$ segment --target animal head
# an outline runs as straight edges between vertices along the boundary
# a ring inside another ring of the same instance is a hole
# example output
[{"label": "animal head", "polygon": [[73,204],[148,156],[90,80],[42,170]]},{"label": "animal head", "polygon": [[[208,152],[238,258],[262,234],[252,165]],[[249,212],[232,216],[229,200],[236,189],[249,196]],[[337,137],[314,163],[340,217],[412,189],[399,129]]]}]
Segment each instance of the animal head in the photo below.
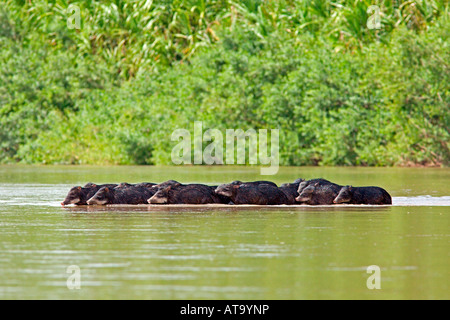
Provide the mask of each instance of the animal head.
[{"label": "animal head", "polygon": [[172,188],[172,186],[169,186],[158,190],[147,202],[151,204],[167,204],[168,202],[169,196],[169,192]]},{"label": "animal head", "polygon": [[83,201],[82,187],[80,186],[76,186],[78,187],[74,187],[70,190],[65,199],[61,204],[61,205],[66,206],[64,205],[77,204]]},{"label": "animal head", "polygon": [[215,193],[221,195],[228,197],[234,196],[233,195],[235,191],[236,190],[240,188],[240,184],[236,184],[233,182],[234,183],[227,184],[223,184],[219,186],[215,189]]},{"label": "animal head", "polygon": [[87,202],[88,205],[105,205],[109,203],[112,195],[112,190],[108,187],[103,187],[90,199]]},{"label": "animal head", "polygon": [[98,186],[94,183],[88,182],[90,183],[88,183],[83,187],[86,188],[94,188]]},{"label": "animal head", "polygon": [[303,180],[303,181],[300,182],[298,186],[298,190],[297,190],[300,195],[303,190],[304,189],[308,186],[308,181]]},{"label": "animal head", "polygon": [[353,187],[349,185],[347,186],[342,187],[339,193],[333,201],[333,203],[338,204],[349,202],[352,200],[353,192]]},{"label": "animal head", "polygon": [[[311,200],[314,193],[318,184],[317,182],[316,184],[307,186],[307,187],[301,190],[301,193],[299,190],[299,195],[295,200],[298,202],[307,202]],[[300,191],[300,188],[299,189]]]}]

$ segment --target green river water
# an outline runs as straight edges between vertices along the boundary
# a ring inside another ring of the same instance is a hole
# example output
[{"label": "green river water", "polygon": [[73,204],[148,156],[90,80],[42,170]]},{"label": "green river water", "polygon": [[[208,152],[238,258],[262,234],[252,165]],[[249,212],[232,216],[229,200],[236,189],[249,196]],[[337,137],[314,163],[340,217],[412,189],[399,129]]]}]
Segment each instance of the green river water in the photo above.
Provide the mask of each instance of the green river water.
[{"label": "green river water", "polygon": [[[356,168],[282,167],[276,176],[259,176],[259,168],[239,167],[93,167],[61,166],[0,166],[0,299],[333,299],[449,299],[450,226],[450,168]],[[365,185],[378,185],[389,191],[393,197],[393,206],[254,207],[250,206],[156,206],[60,207],[61,203],[70,187],[87,183],[156,182],[174,179],[184,183],[197,182],[211,185],[238,180],[271,180],[279,184],[292,181],[300,177],[308,179],[322,177],[340,184]],[[367,266],[379,265],[381,289],[369,289]],[[80,271],[80,289],[68,289],[68,266],[77,266]]]}]

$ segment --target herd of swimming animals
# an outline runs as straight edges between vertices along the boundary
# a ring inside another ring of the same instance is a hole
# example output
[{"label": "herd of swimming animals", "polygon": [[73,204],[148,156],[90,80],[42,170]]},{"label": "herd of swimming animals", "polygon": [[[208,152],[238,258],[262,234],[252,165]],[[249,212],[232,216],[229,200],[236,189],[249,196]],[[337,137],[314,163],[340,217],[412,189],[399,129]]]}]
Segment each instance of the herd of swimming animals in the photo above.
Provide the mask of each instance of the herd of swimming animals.
[{"label": "herd of swimming animals", "polygon": [[170,204],[187,204],[191,205],[214,204],[241,205],[322,205],[348,204],[385,205],[392,204],[392,199],[388,192],[382,188],[373,186],[369,187],[354,187],[349,185],[343,186],[321,178],[309,180],[298,179],[291,183],[286,183],[278,187],[275,183],[268,181],[259,181],[247,182],[237,181],[217,186],[210,186],[202,184],[183,184],[174,180],[170,180],[159,184],[151,183],[128,184],[128,183],[98,185],[93,183],[88,183],[84,187],[78,186],[71,189],[61,205],[107,205],[120,204],[124,205],[153,204],[159,205]]}]

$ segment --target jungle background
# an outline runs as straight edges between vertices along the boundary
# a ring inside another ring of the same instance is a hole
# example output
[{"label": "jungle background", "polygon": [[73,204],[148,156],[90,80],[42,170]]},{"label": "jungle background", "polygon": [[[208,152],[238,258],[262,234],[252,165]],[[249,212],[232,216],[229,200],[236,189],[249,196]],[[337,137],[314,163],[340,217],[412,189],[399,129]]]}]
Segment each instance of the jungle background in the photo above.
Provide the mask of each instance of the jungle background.
[{"label": "jungle background", "polygon": [[[246,0],[82,1],[0,0],[0,163],[83,164],[171,164],[171,133],[178,128],[193,129],[193,121],[203,121],[204,128],[229,129],[280,129],[280,165],[448,166],[450,162],[449,35],[449,1],[282,0],[278,1]],[[380,7],[381,29],[369,29],[366,24],[371,15],[366,11],[371,4]],[[70,29],[67,22],[73,13],[68,10],[70,5],[80,8],[80,28]]]}]

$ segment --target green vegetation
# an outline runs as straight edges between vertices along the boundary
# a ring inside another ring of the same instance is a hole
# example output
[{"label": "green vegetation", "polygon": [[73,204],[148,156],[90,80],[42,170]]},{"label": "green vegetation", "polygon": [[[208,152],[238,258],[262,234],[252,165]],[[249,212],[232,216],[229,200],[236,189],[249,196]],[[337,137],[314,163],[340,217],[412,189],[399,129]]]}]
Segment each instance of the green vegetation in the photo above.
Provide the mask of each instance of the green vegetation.
[{"label": "green vegetation", "polygon": [[[169,164],[172,147],[171,134],[176,128],[193,129],[193,121],[203,121],[203,128],[280,129],[280,160],[282,165],[450,165],[449,34],[450,30],[448,1],[283,0],[279,1],[245,0],[83,1],[1,0],[0,17],[0,162],[91,164]],[[381,10],[381,29],[368,30],[367,21],[371,17],[366,8],[377,3]],[[81,15],[81,29],[68,29],[67,22],[74,12],[67,11],[69,4],[79,6]]]}]

